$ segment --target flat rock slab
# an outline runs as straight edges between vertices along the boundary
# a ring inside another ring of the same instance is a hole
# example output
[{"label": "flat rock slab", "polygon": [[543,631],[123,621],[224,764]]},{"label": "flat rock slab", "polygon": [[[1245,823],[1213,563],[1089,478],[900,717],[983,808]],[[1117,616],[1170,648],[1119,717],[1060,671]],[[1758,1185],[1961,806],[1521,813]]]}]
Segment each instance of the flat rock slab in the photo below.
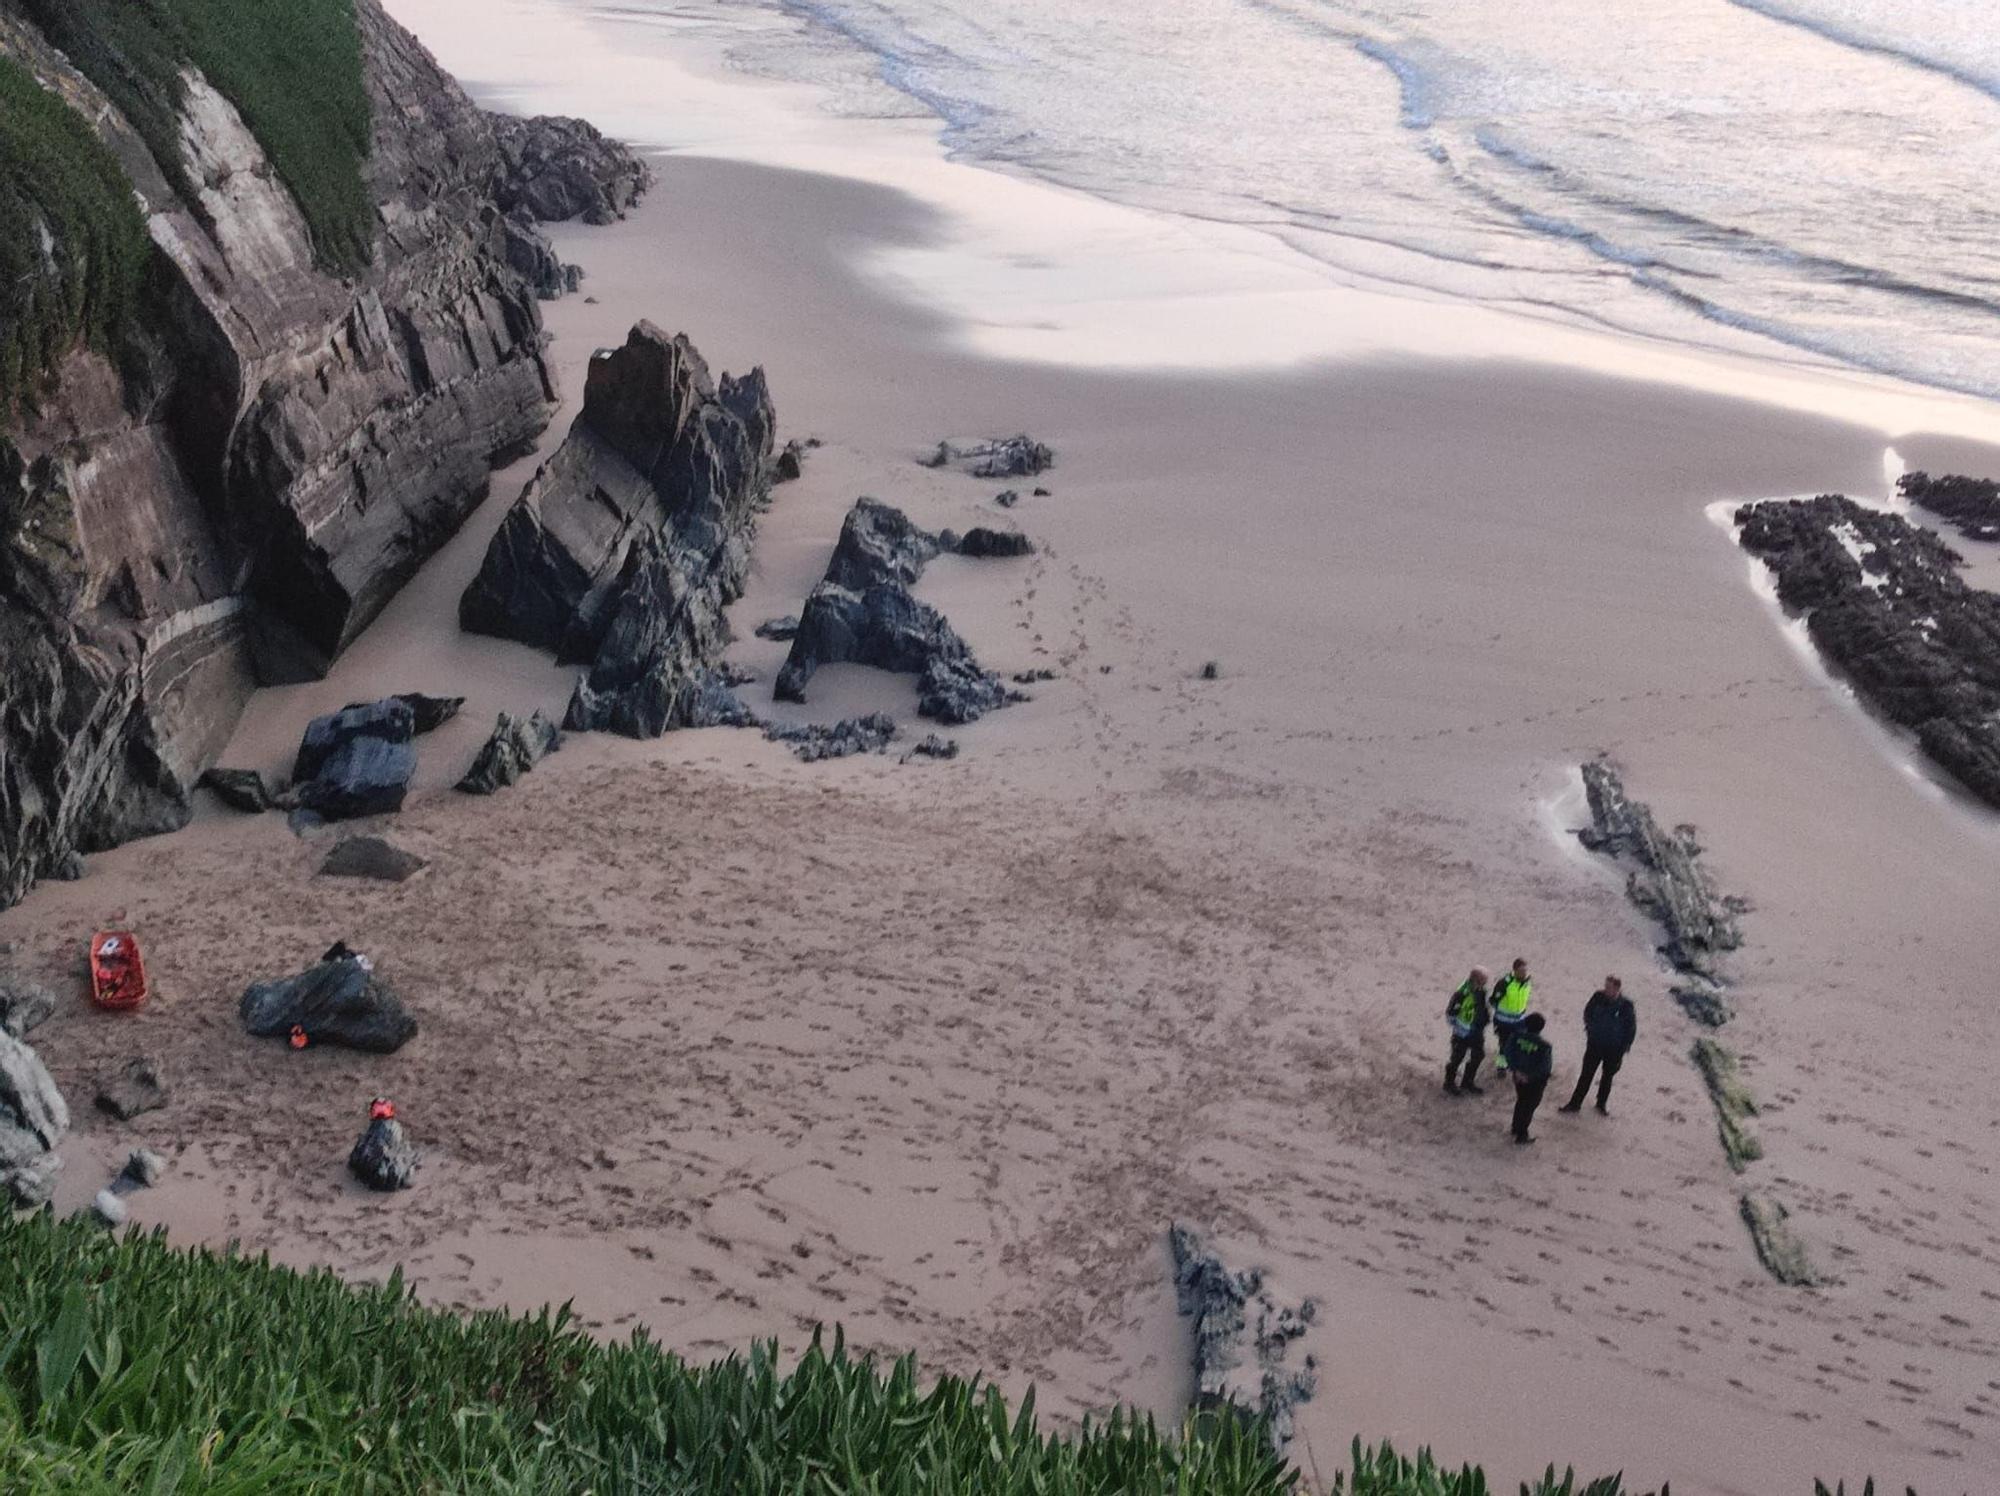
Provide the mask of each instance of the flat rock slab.
[{"label": "flat rock slab", "polygon": [[319,871],[325,876],[359,878],[392,883],[403,883],[429,865],[425,859],[407,851],[378,836],[355,836],[341,841],[322,863]]}]

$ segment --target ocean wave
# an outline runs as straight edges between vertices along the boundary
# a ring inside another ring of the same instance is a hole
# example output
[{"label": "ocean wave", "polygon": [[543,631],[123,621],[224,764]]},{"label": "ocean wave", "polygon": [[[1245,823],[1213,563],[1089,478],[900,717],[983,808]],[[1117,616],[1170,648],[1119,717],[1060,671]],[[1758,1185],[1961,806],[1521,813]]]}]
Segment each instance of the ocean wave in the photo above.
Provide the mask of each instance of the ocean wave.
[{"label": "ocean wave", "polygon": [[1782,0],[1728,0],[1733,5],[1782,24],[1808,31],[1834,44],[1866,54],[1888,58],[1946,78],[2000,101],[2000,71],[1988,72],[1940,52],[1920,50],[1917,42],[1875,33],[1823,16]]}]

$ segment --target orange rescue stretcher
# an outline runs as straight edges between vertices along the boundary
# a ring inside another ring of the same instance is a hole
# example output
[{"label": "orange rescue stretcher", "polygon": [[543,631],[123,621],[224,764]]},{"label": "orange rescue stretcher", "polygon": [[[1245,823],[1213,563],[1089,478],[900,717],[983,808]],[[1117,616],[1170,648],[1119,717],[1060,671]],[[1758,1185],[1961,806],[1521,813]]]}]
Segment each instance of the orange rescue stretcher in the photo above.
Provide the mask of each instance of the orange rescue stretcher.
[{"label": "orange rescue stretcher", "polygon": [[100,931],[93,936],[90,954],[90,967],[93,998],[99,1006],[109,1009],[135,1009],[146,1001],[149,991],[143,958],[135,936],[129,931]]}]

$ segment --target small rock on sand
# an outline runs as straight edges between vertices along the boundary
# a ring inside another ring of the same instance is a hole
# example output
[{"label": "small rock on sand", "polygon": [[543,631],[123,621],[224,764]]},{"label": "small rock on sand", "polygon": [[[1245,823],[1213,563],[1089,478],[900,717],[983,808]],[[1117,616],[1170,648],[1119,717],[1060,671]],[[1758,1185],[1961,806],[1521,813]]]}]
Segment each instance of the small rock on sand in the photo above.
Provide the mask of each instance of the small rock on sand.
[{"label": "small rock on sand", "polygon": [[0,974],[0,1030],[15,1038],[21,1038],[53,1014],[57,1003],[54,994],[39,984]]},{"label": "small rock on sand", "polygon": [[379,836],[356,836],[340,841],[320,866],[321,874],[334,877],[360,878],[400,884],[428,866],[426,860],[399,847]]},{"label": "small rock on sand", "polygon": [[97,1193],[92,1201],[91,1213],[100,1224],[108,1228],[114,1229],[126,1223],[130,1215],[122,1199],[108,1187]]},{"label": "small rock on sand", "polygon": [[165,1172],[166,1162],[162,1156],[150,1149],[140,1148],[131,1153],[114,1187],[151,1188]]},{"label": "small rock on sand", "polygon": [[119,1121],[128,1121],[139,1115],[163,1107],[168,1097],[168,1091],[153,1060],[145,1056],[135,1056],[126,1062],[114,1077],[100,1083],[95,1098],[96,1107]]}]

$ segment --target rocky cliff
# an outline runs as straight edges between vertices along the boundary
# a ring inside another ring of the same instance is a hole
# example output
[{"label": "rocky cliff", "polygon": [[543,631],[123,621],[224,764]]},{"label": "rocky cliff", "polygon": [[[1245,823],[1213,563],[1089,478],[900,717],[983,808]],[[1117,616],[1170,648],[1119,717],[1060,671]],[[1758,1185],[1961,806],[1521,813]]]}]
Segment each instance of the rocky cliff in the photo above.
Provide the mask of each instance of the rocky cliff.
[{"label": "rocky cliff", "polygon": [[[320,674],[484,496],[491,466],[524,450],[545,427],[555,393],[533,291],[510,265],[500,193],[512,178],[491,120],[373,0],[353,0],[352,15],[372,129],[361,180],[373,209],[371,253],[360,270],[337,274],[246,118],[191,62],[180,66],[173,105],[179,161],[159,161],[160,130],[141,132],[82,67],[32,24],[22,0],[0,0],[0,64],[22,69],[83,117],[129,178],[151,239],[141,323],[115,347],[81,341],[55,351],[33,400],[0,417],[0,908],[67,855],[182,824],[191,789],[227,737],[252,685]],[[626,170],[605,191],[621,205],[632,192]],[[64,248],[37,222],[51,267]],[[121,86],[95,53],[96,78]]]}]

